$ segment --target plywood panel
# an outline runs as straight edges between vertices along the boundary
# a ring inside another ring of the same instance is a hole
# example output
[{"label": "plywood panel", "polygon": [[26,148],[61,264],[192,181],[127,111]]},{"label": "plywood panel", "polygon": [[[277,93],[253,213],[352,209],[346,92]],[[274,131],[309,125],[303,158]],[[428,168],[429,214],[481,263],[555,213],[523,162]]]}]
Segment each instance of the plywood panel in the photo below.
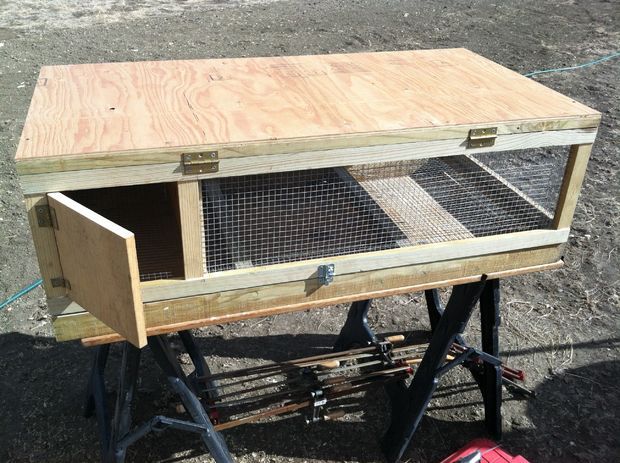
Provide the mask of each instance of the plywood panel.
[{"label": "plywood panel", "polygon": [[[589,128],[598,125],[599,113],[583,105],[465,49],[431,50],[311,56],[94,64],[43,67],[34,94],[17,154],[18,161],[69,155],[97,155],[103,153],[126,153],[140,163],[140,153],[166,150],[178,156],[178,149],[262,142],[270,144],[277,140],[308,140],[313,149],[323,149],[322,140],[364,134],[397,133],[421,129],[470,125],[495,125],[507,121],[552,121],[589,118]],[[64,168],[60,159],[55,168]]]},{"label": "plywood panel", "polygon": [[139,347],[146,345],[146,335],[143,309],[139,285],[139,276],[135,240],[133,234],[60,193],[51,193],[47,197],[56,219],[55,233],[64,279],[68,281],[67,288],[67,295],[112,329],[124,335],[130,342]]}]

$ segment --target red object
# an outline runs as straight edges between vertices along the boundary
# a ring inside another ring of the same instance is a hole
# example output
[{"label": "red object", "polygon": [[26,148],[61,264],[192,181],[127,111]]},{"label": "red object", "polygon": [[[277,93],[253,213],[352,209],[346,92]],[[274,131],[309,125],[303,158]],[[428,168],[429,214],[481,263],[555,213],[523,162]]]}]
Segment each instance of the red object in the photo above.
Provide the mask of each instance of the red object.
[{"label": "red object", "polygon": [[524,371],[520,370],[517,370],[509,367],[503,366],[502,369],[502,376],[507,378],[510,379],[522,381],[522,382],[525,381],[525,375]]},{"label": "red object", "polygon": [[481,459],[481,463],[530,463],[526,459],[521,456],[512,456],[502,449],[498,447],[498,444],[488,439],[477,439],[472,441],[465,446],[441,461],[440,463],[455,463],[460,459],[472,454],[477,451],[480,451],[482,455]]}]

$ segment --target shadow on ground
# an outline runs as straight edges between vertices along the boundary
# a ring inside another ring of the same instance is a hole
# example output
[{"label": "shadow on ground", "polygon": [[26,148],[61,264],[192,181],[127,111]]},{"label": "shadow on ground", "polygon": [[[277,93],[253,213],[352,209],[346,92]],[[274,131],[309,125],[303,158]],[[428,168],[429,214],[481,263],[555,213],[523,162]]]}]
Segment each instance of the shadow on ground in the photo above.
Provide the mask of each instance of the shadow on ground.
[{"label": "shadow on ground", "polygon": [[[82,417],[83,393],[93,351],[74,343],[58,343],[52,339],[10,333],[0,336],[0,385],[3,393],[0,399],[0,460],[16,462],[37,460],[49,462],[74,461],[99,461],[96,421]],[[604,362],[566,371],[543,383],[537,390],[537,398],[528,401],[526,422],[530,425],[506,433],[503,443],[517,454],[520,448],[541,449],[525,456],[536,461],[592,462],[609,455],[610,448],[620,454],[617,434],[619,400],[617,380],[620,376],[620,362]],[[352,413],[342,420],[309,425],[298,415],[267,422],[246,425],[224,433],[234,455],[261,462],[266,455],[276,455],[283,460],[296,458],[338,461],[349,460],[364,462],[383,461],[378,442],[388,423],[389,403],[381,389],[345,401],[345,407]],[[441,385],[405,459],[413,461],[436,461],[473,438],[486,435],[479,415],[477,420],[441,419],[441,413],[461,406],[481,408],[478,390],[463,371]],[[217,337],[197,338],[203,352],[229,358],[242,357],[270,361],[278,361],[328,351],[336,336],[304,334],[223,339]],[[152,435],[130,448],[127,461],[171,461],[204,453],[196,436],[174,431]],[[138,392],[139,406],[134,411],[135,423],[146,419],[152,414],[173,414],[175,400],[165,386],[163,378],[147,352],[143,357]],[[116,345],[111,351],[108,373],[108,389],[113,392],[121,351]],[[557,456],[545,454],[547,438],[561,442]],[[505,400],[518,400],[507,392]]]},{"label": "shadow on ground", "polygon": [[[542,383],[536,390],[537,398],[528,403],[527,415],[532,425],[530,429],[510,433],[506,438],[515,449],[524,448],[527,442],[530,452],[527,456],[532,462],[559,461],[566,463],[591,463],[609,460],[610,455],[620,456],[620,438],[618,432],[620,425],[620,388],[618,384],[620,377],[620,361],[597,362],[584,367],[566,370]],[[550,455],[545,444],[550,440],[554,441],[557,452]]]}]

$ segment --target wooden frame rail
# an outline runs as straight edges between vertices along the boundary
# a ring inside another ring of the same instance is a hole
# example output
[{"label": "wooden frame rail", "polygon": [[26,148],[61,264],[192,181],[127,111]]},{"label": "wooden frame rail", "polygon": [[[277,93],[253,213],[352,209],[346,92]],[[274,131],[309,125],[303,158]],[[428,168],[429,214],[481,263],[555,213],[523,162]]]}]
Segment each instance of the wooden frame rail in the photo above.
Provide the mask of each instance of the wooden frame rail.
[{"label": "wooden frame rail", "polygon": [[[349,303],[358,300],[374,299],[406,293],[417,292],[435,288],[452,286],[481,280],[482,275],[472,275],[464,277],[383,290],[377,290],[345,296],[328,298],[314,301],[250,310],[241,310],[235,313],[215,315],[189,321],[157,325],[147,327],[147,336],[151,336],[161,334],[213,325],[300,311],[315,308],[323,308],[339,304]],[[82,314],[70,315],[57,318],[55,325],[57,331],[62,336],[70,336],[66,339],[82,339],[82,344],[86,346],[92,346],[122,341],[123,337],[115,333],[99,334],[95,335],[96,328],[87,326],[93,322],[97,324],[96,319],[92,320],[86,312]],[[551,263],[519,268],[512,270],[493,272],[485,275],[490,279],[509,277],[533,272],[554,270],[562,267],[564,263],[561,259]],[[186,310],[203,302],[190,297],[189,300],[168,301],[171,307],[181,302]],[[147,317],[156,315],[162,304],[154,304],[149,309]],[[79,332],[70,332],[71,328],[77,328],[81,326],[87,329],[81,331],[83,335],[79,337]],[[85,320],[68,320],[72,317]]]},{"label": "wooden frame rail", "polygon": [[343,275],[375,270],[413,265],[523,250],[564,243],[568,239],[569,229],[559,230],[536,230],[452,241],[393,249],[389,250],[309,260],[305,261],[226,271],[209,274],[204,278],[187,281],[173,280],[163,280],[142,283],[143,300],[147,302],[234,290],[290,281],[304,281],[318,278],[317,270],[319,265],[329,263],[335,264],[336,275]]},{"label": "wooden frame rail", "polygon": [[493,147],[468,148],[465,138],[370,146],[357,148],[343,148],[326,150],[275,154],[246,157],[235,157],[220,159],[218,172],[198,175],[185,175],[179,161],[168,163],[82,170],[24,175],[20,177],[24,194],[29,195],[58,191],[121,186],[151,183],[173,182],[287,171],[333,167],[380,162],[420,159],[467,154],[487,153],[552,146],[563,146],[573,144],[592,144],[597,134],[596,126],[587,128],[524,133],[498,136]]},{"label": "wooden frame rail", "polygon": [[[227,321],[229,317],[243,317],[247,318],[323,306],[367,296],[371,293],[373,298],[414,291],[421,285],[432,287],[451,286],[457,281],[477,281],[483,272],[503,277],[547,269],[549,264],[558,265],[561,255],[561,246],[549,246],[542,248],[518,251],[475,257],[377,270],[346,275],[336,275],[330,286],[323,286],[315,278],[305,281],[290,282],[161,301],[144,303],[144,313],[147,332],[160,326],[208,319],[215,324]],[[67,298],[50,299],[50,310],[56,313],[53,323],[56,335],[60,341],[114,333],[110,328]]]}]

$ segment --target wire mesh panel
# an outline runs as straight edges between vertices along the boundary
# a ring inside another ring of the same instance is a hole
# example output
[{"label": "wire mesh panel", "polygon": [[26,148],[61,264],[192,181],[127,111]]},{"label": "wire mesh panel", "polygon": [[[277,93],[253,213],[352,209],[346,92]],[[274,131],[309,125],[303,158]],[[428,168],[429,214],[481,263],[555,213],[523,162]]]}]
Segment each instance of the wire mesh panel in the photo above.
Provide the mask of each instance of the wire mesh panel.
[{"label": "wire mesh panel", "polygon": [[202,181],[205,232],[206,268],[211,272],[381,250],[543,228],[549,227],[552,217],[552,203],[557,199],[563,166],[551,163],[497,163],[492,170],[482,157],[452,156],[419,160],[372,164],[343,168],[321,169],[207,180]]},{"label": "wire mesh panel", "polygon": [[122,187],[75,191],[65,193],[70,197],[85,206],[135,234],[135,238],[140,280],[144,281],[173,278],[183,276],[183,257],[181,245],[181,233],[174,204],[178,200],[170,193],[168,184],[154,184]]},{"label": "wire mesh panel", "polygon": [[347,175],[345,169],[321,169],[314,170],[229,178],[203,181],[203,195],[207,268],[211,272],[236,268],[305,260],[314,258],[372,251],[397,247],[396,242],[405,238],[401,231],[367,194],[362,187]]}]

